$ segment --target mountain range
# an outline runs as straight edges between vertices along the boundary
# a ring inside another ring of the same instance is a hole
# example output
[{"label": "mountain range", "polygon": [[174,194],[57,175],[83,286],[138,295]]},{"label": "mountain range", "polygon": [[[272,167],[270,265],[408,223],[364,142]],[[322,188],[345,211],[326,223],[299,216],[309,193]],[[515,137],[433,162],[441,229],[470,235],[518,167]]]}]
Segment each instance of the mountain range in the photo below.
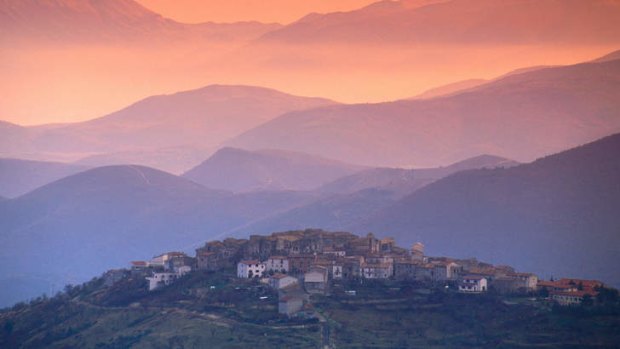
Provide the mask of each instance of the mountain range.
[{"label": "mountain range", "polygon": [[408,43],[412,44],[429,43],[459,44],[474,43],[501,44],[512,43],[517,44],[538,43],[613,42],[618,44],[617,32],[620,28],[620,3],[613,1],[596,0],[587,2],[576,0],[511,0],[499,2],[491,0],[404,0],[400,1],[381,1],[355,11],[324,14],[311,14],[294,23],[264,34],[261,40],[283,42],[296,44],[340,42]]},{"label": "mountain range", "polygon": [[279,28],[279,24],[264,24],[256,22],[247,22],[228,24],[209,23],[195,24],[180,23],[149,10],[133,0],[114,0],[110,1],[86,0],[75,1],[69,0],[42,1],[38,0],[1,0],[0,5],[0,38],[14,43],[51,42],[63,45],[70,43],[77,44],[114,43],[123,42],[135,44],[154,42],[162,43],[168,40],[177,40],[200,39],[205,41],[246,40],[257,37],[266,32]]},{"label": "mountain range", "polygon": [[352,165],[341,162],[299,153],[277,150],[248,151],[234,148],[222,148],[211,157],[199,165],[185,173],[183,177],[190,179],[209,188],[220,189],[236,192],[244,192],[260,190],[295,190],[302,191],[311,190],[336,179],[362,170],[364,167]]},{"label": "mountain range", "polygon": [[410,100],[373,104],[338,105],[288,113],[249,131],[228,142],[227,145],[247,149],[284,149],[303,152],[364,165],[395,167],[432,167],[485,153],[495,154],[520,161],[527,161],[596,139],[620,130],[620,119],[616,111],[620,108],[620,60],[539,69],[509,75],[503,78],[463,92],[427,100]]},{"label": "mountain range", "polygon": [[429,252],[466,258],[471,257],[513,265],[520,270],[530,270],[544,277],[568,275],[604,280],[616,287],[620,286],[620,275],[616,267],[620,243],[620,226],[616,211],[620,204],[620,133],[597,141],[525,164],[514,167],[464,171],[434,182],[354,224],[348,228],[360,232],[376,231],[392,235],[402,243],[425,242]]},{"label": "mountain range", "polygon": [[483,155],[444,167],[423,169],[409,169],[379,168],[367,169],[354,174],[337,179],[318,188],[317,192],[323,194],[314,201],[241,227],[234,230],[234,234],[240,236],[255,233],[264,233],[318,227],[322,229],[341,230],[363,220],[370,215],[390,206],[398,200],[433,182],[456,172],[473,169],[516,166],[516,162],[499,157],[487,155]]},{"label": "mountain range", "polygon": [[204,241],[218,237],[233,228],[305,203],[316,198],[316,194],[290,191],[272,192],[268,191],[234,195],[230,192],[208,189],[192,181],[150,168],[131,165],[101,167],[85,171],[48,184],[17,198],[0,202],[0,261],[2,265],[2,305],[49,291],[53,285],[58,289],[68,283],[82,282],[103,270],[127,266],[130,260],[151,258],[157,252],[168,250],[184,250],[190,252]]},{"label": "mountain range", "polygon": [[250,129],[289,111],[328,105],[336,103],[325,99],[299,97],[264,88],[245,86],[212,85],[203,88],[166,95],[153,96],[142,100],[111,114],[85,122],[60,125],[25,127],[4,123],[0,124],[0,155],[20,158],[34,156],[39,160],[80,160],[81,164],[91,166],[122,164],[144,164],[179,173],[201,162],[211,154],[220,143],[242,132]]}]

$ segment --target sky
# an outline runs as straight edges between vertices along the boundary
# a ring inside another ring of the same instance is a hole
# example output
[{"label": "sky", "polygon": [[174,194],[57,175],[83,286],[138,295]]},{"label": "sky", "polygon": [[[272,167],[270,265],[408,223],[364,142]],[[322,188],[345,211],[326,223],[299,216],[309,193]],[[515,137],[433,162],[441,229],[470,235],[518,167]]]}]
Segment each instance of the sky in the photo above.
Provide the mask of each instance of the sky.
[{"label": "sky", "polygon": [[144,6],[164,16],[186,23],[196,23],[208,21],[219,22],[227,22],[248,21],[275,22],[285,24],[292,22],[312,12],[324,13],[329,12],[353,10],[377,1],[375,0],[224,0],[137,0]]}]

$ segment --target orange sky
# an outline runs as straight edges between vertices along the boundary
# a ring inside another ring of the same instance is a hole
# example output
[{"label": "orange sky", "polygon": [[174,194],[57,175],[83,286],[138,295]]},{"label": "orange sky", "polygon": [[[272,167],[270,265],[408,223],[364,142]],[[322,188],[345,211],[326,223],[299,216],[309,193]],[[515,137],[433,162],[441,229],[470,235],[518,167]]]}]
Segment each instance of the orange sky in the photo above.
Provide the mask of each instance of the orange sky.
[{"label": "orange sky", "polygon": [[167,17],[186,23],[195,23],[208,21],[221,22],[249,21],[274,22],[285,24],[292,22],[309,13],[314,12],[324,13],[328,12],[352,10],[377,1],[378,0],[223,0],[136,0],[146,7]]}]

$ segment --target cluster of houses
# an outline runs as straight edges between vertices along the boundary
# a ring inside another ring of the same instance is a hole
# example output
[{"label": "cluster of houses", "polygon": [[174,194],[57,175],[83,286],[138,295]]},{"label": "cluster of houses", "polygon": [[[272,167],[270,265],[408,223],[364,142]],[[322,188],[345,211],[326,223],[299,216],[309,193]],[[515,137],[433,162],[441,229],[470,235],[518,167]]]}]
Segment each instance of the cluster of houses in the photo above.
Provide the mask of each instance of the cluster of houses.
[{"label": "cluster of houses", "polygon": [[536,275],[529,273],[520,273],[508,266],[496,266],[471,259],[461,260],[444,257],[429,257],[424,254],[424,246],[418,242],[409,249],[398,247],[392,238],[378,239],[372,233],[362,237],[346,232],[327,232],[320,230],[306,230],[271,234],[267,236],[253,235],[248,239],[229,238],[222,241],[211,241],[196,250],[196,257],[192,258],[180,252],[172,252],[158,256],[150,261],[132,262],[132,268],[151,268],[155,270],[148,277],[150,291],[169,284],[194,268],[210,271],[236,268],[238,278],[258,278],[279,291],[279,312],[290,315],[298,311],[307,300],[308,294],[316,293],[329,294],[331,285],[339,280],[364,279],[385,279],[406,280],[438,284],[452,285],[464,293],[480,293],[488,291],[490,287],[502,293],[527,293],[541,287],[550,288],[550,295],[561,304],[578,304],[586,294],[595,294],[595,288],[603,284],[595,281],[572,280],[573,284],[582,286],[565,287],[565,283],[539,281]]}]

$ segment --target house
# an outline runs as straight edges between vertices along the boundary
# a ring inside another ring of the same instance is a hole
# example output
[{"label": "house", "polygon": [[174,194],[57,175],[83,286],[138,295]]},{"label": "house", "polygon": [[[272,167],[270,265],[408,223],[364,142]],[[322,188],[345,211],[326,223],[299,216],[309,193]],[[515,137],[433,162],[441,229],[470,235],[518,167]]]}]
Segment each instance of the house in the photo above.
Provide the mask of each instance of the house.
[{"label": "house", "polygon": [[303,307],[304,303],[304,299],[302,296],[294,295],[285,295],[287,296],[280,297],[278,301],[278,313],[284,315],[291,316],[300,311]]},{"label": "house", "polygon": [[393,264],[387,263],[378,263],[376,264],[364,263],[361,265],[361,269],[360,273],[363,278],[368,279],[387,279],[393,276]]},{"label": "house", "polygon": [[131,264],[131,270],[134,271],[143,271],[149,267],[149,266],[148,262],[144,261],[132,261]]},{"label": "house", "polygon": [[298,279],[294,277],[288,275],[282,274],[274,274],[276,275],[272,275],[269,279],[269,285],[273,288],[278,290],[279,289],[285,288],[298,283]]},{"label": "house", "polygon": [[289,268],[289,261],[287,257],[283,256],[270,256],[265,263],[266,265],[266,272],[284,273],[288,273],[290,269]]},{"label": "house", "polygon": [[150,277],[145,278],[149,281],[149,291],[152,291],[161,287],[169,285],[175,281],[179,276],[177,273],[165,272],[156,272]]},{"label": "house", "polygon": [[174,256],[168,259],[165,264],[164,267],[165,270],[171,270],[177,273],[179,269],[183,267],[188,267],[190,270],[195,269],[196,264],[196,260],[194,258],[184,255],[182,256]]},{"label": "house", "polygon": [[265,270],[265,264],[260,262],[256,260],[246,260],[244,261],[240,261],[237,266],[237,277],[242,278],[258,278],[262,277]]},{"label": "house", "polygon": [[519,289],[523,289],[525,291],[533,291],[537,289],[538,278],[535,274],[531,273],[519,273],[516,272],[512,273],[508,273],[507,276],[518,280],[518,285]]},{"label": "house", "polygon": [[345,257],[346,255],[346,250],[342,249],[335,249],[332,247],[325,247],[323,250],[323,254],[328,256],[339,257]]},{"label": "house", "polygon": [[328,272],[325,267],[317,266],[312,266],[304,275],[304,287],[308,293],[326,293],[328,285]]},{"label": "house", "polygon": [[441,261],[437,262],[432,262],[433,267],[433,271],[432,276],[433,281],[439,281],[456,280],[461,270],[460,266],[454,262],[446,261]]},{"label": "house", "polygon": [[577,305],[581,304],[586,296],[595,297],[597,293],[588,291],[551,291],[550,294],[551,299],[559,304],[564,306]]},{"label": "house", "polygon": [[187,257],[186,253],[180,252],[169,252],[153,257],[149,262],[149,266],[166,268],[167,264],[168,261],[173,258],[182,257]]},{"label": "house", "polygon": [[419,261],[423,261],[424,259],[424,251],[425,247],[422,243],[418,242],[413,245],[411,249],[411,253],[413,260]]},{"label": "house", "polygon": [[301,254],[288,257],[289,263],[289,271],[295,274],[299,274],[304,273],[312,266],[316,258],[314,255]]},{"label": "house", "polygon": [[487,280],[485,277],[477,275],[468,275],[462,277],[461,283],[459,285],[459,292],[468,293],[475,293],[486,292],[488,288],[487,284]]},{"label": "house", "polygon": [[220,269],[221,267],[220,259],[219,255],[215,252],[211,252],[204,250],[196,250],[196,257],[197,267],[199,270],[216,271]]},{"label": "house", "polygon": [[398,261],[394,263],[394,275],[397,280],[415,280],[416,273],[416,269],[419,264],[420,263],[412,261],[406,260],[401,260],[403,261]]}]

